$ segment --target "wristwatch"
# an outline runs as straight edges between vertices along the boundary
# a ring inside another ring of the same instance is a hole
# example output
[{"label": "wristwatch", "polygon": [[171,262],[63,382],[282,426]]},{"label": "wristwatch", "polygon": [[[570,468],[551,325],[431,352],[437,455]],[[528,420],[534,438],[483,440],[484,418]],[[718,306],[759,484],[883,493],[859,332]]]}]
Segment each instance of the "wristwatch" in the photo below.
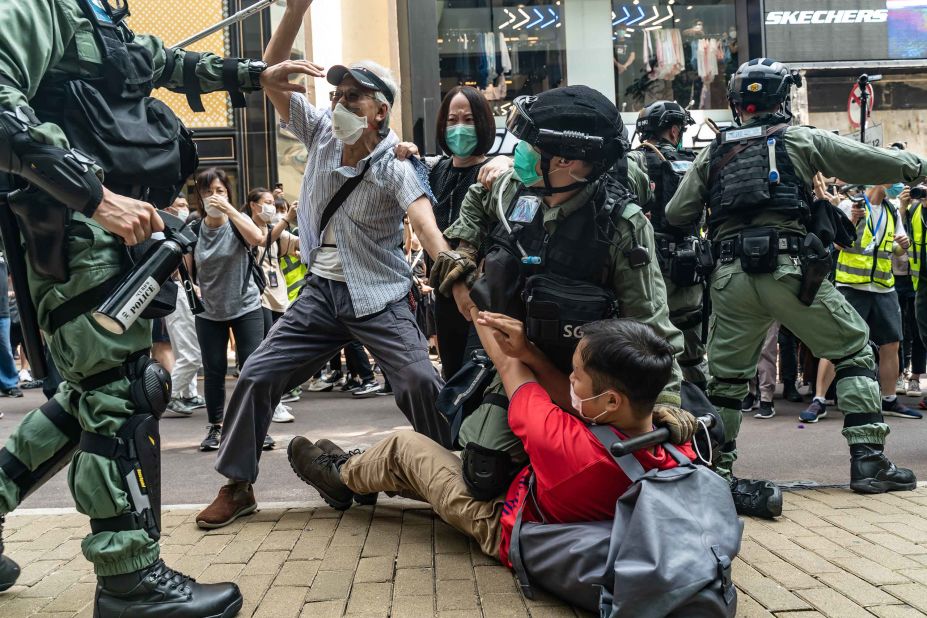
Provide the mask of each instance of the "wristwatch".
[{"label": "wristwatch", "polygon": [[253,60],[249,62],[248,69],[249,76],[251,80],[251,86],[256,89],[261,89],[260,76],[266,70],[268,66],[265,62],[258,60]]}]

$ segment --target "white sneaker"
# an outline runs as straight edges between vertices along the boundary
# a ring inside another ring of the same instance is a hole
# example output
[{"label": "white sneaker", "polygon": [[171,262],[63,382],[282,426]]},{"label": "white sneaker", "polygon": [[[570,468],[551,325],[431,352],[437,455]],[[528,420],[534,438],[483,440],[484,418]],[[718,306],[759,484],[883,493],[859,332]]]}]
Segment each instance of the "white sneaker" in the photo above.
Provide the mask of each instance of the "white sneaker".
[{"label": "white sneaker", "polygon": [[900,394],[902,395],[906,394],[907,386],[905,378],[900,375],[896,381],[896,394]]},{"label": "white sneaker", "polygon": [[922,396],[922,392],[919,380],[912,379],[908,381],[906,392],[905,394],[908,396]]},{"label": "white sneaker", "polygon": [[29,382],[33,380],[33,378],[29,370],[30,369],[22,369],[19,373],[19,380],[22,382]]},{"label": "white sneaker", "polygon": [[272,422],[281,423],[293,422],[296,418],[289,412],[290,408],[282,404],[278,404],[274,411]]}]

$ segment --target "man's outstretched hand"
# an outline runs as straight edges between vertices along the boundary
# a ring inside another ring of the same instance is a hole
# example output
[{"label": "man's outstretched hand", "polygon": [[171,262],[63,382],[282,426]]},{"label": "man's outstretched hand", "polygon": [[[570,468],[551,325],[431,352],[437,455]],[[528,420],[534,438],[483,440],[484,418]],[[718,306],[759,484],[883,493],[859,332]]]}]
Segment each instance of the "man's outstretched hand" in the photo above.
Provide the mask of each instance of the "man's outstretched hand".
[{"label": "man's outstretched hand", "polygon": [[532,355],[536,350],[533,344],[529,342],[525,334],[524,324],[520,321],[505,315],[491,312],[481,311],[478,315],[477,324],[491,328],[492,335],[502,352],[509,357],[524,361]]}]

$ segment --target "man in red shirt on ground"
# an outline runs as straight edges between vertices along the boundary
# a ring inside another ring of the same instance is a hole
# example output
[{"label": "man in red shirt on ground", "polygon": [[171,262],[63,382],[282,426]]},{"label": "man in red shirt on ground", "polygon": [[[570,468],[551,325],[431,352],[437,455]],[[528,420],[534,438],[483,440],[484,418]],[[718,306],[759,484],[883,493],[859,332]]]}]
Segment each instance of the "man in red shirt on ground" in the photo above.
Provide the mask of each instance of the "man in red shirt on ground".
[{"label": "man in red shirt on ground", "polygon": [[[675,350],[650,327],[637,321],[612,319],[588,324],[573,357],[573,371],[568,378],[526,340],[521,323],[503,315],[481,312],[475,322],[482,343],[501,376],[510,403],[508,411],[510,427],[523,443],[531,463],[512,482],[506,494],[488,502],[474,499],[465,485],[459,457],[420,433],[399,431],[365,452],[347,453],[326,439],[314,443],[297,436],[288,446],[288,457],[297,476],[317,489],[329,506],[346,510],[355,498],[383,491],[427,501],[444,521],[477,541],[484,552],[511,567],[508,555],[511,534],[517,512],[527,496],[529,475],[535,473],[535,500],[527,502],[523,521],[541,521],[539,508],[548,522],[600,521],[613,519],[616,501],[632,484],[588,427],[589,423],[612,426],[617,440],[652,431],[654,402],[670,378]],[[634,453],[645,469],[676,467],[676,461],[660,447]],[[689,440],[696,424],[692,416],[670,430],[687,443],[679,447],[686,456],[695,459]]]}]

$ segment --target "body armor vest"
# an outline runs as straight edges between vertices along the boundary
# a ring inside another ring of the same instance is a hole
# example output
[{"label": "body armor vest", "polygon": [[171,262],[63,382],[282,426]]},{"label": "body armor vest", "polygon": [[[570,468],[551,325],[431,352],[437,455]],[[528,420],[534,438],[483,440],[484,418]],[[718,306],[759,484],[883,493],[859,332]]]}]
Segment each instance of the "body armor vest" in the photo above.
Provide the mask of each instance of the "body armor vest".
[{"label": "body armor vest", "polygon": [[758,125],[754,127],[723,130],[710,146],[709,169],[709,206],[708,213],[709,237],[713,237],[718,225],[735,216],[748,224],[758,212],[773,212],[803,220],[809,218],[811,199],[803,182],[794,169],[785,146],[784,137],[788,127],[782,124],[773,126]]},{"label": "body armor vest", "polygon": [[654,186],[652,199],[644,208],[645,212],[649,213],[655,232],[659,234],[669,234],[678,239],[687,236],[694,236],[696,231],[693,225],[690,229],[677,228],[669,225],[666,220],[665,213],[666,206],[675,193],[683,177],[690,167],[694,156],[685,151],[678,151],[665,142],[661,142],[655,145],[659,151],[659,155],[647,146],[643,145],[637,149],[643,154],[648,175]]},{"label": "body armor vest", "polygon": [[[153,58],[148,50],[133,42],[135,36],[122,20],[125,12],[108,11],[92,0],[76,0],[92,25],[103,56],[102,73],[99,77],[86,78],[54,72],[45,77],[31,103],[40,121],[54,123],[61,127],[72,147],[89,155],[104,171],[107,188],[117,193],[151,202],[158,208],[168,207],[199,163],[191,133],[168,106],[149,96],[155,84]],[[169,79],[173,62],[163,67],[162,80]]]}]

